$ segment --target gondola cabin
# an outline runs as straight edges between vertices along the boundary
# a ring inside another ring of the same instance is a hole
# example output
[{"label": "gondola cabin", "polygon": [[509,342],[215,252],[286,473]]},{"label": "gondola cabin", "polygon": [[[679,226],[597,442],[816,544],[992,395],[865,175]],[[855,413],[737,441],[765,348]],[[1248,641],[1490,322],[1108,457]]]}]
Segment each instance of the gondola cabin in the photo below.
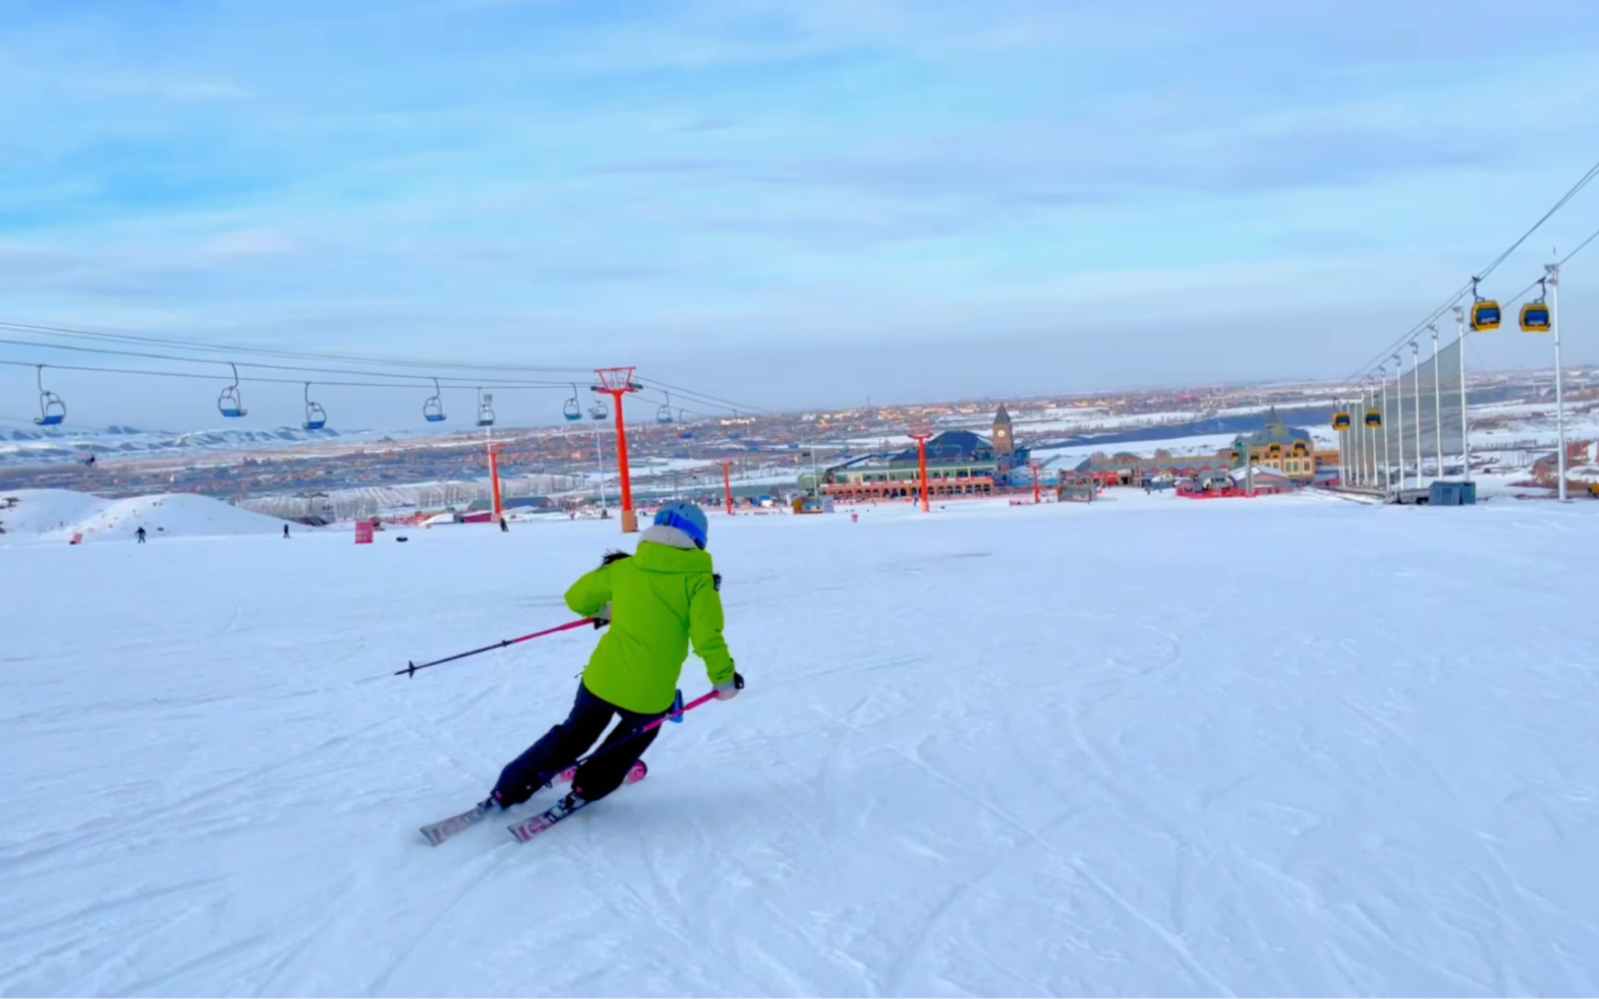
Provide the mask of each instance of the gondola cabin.
[{"label": "gondola cabin", "polygon": [[1382,415],[1379,409],[1368,409],[1365,414],[1365,427],[1374,429],[1382,427]]},{"label": "gondola cabin", "polygon": [[1501,310],[1496,300],[1479,300],[1472,306],[1471,317],[1471,328],[1477,332],[1485,332],[1499,329],[1501,325]]},{"label": "gondola cabin", "polygon": [[1341,411],[1335,413],[1333,417],[1332,424],[1333,429],[1340,432],[1349,430],[1352,424],[1350,413]]},{"label": "gondola cabin", "polygon": [[1523,332],[1534,333],[1545,333],[1550,331],[1552,327],[1551,316],[1548,305],[1540,301],[1526,304],[1522,307],[1520,317],[1520,325]]}]

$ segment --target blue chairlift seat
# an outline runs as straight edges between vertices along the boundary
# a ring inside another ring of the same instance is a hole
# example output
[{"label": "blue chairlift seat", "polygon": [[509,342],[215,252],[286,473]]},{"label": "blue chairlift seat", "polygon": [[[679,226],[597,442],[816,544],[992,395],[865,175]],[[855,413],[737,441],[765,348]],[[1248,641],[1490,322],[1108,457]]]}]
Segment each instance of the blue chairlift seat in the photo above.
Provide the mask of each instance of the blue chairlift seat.
[{"label": "blue chairlift seat", "polygon": [[233,376],[233,384],[224,388],[219,395],[218,402],[218,408],[223,418],[239,418],[247,415],[247,411],[243,408],[236,366],[229,361]]},{"label": "blue chairlift seat", "polygon": [[305,421],[302,428],[308,431],[322,430],[326,425],[327,419],[325,410],[318,404],[309,399],[309,382],[307,382],[304,389],[305,411]]},{"label": "blue chairlift seat", "polygon": [[243,407],[239,392],[236,386],[228,386],[220,393],[218,401],[218,410],[224,418],[239,418],[247,415],[247,411]]},{"label": "blue chairlift seat", "polygon": [[56,426],[63,423],[66,413],[65,403],[55,392],[45,389],[42,382],[42,373],[44,365],[36,365],[36,383],[39,389],[40,405],[40,416],[34,419],[35,424],[41,426]]},{"label": "blue chairlift seat", "polygon": [[443,422],[446,418],[442,405],[438,381],[435,377],[435,393],[424,401],[423,414],[426,421],[432,423]]}]

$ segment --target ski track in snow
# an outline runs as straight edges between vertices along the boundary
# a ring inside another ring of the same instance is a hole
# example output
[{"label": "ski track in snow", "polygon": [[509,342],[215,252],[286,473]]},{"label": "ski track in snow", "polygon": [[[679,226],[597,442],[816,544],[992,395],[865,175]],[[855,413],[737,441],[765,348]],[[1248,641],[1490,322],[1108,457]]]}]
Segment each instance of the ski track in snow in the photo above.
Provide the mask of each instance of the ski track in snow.
[{"label": "ski track in snow", "polygon": [[[607,522],[440,528],[358,549],[345,534],[256,535],[9,544],[0,606],[0,789],[12,813],[0,835],[0,994],[955,995],[1593,994],[1599,991],[1599,666],[1599,631],[1587,580],[1599,505],[1400,510],[1302,497],[1203,503],[1115,490],[1092,507],[958,504],[924,517],[901,505],[848,516],[714,518],[711,536],[746,694],[668,726],[650,754],[651,776],[523,846],[503,830],[550,795],[431,849],[415,829],[481,799],[502,766],[564,715],[595,634],[579,629],[400,678],[392,670],[562,621],[561,592],[617,540]],[[706,687],[694,658],[682,681],[690,696]]]}]

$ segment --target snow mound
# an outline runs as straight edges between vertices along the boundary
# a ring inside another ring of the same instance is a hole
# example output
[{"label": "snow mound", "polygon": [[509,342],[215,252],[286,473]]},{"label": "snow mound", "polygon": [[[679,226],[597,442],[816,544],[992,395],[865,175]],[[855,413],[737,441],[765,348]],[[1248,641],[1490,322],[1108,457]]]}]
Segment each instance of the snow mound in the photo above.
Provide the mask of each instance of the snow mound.
[{"label": "snow mound", "polygon": [[132,539],[141,525],[151,537],[268,534],[281,532],[283,520],[242,510],[213,499],[190,494],[163,494],[112,500],[69,490],[44,489],[0,492],[0,526],[5,530],[5,540],[68,540],[80,533],[85,541],[110,538]]}]

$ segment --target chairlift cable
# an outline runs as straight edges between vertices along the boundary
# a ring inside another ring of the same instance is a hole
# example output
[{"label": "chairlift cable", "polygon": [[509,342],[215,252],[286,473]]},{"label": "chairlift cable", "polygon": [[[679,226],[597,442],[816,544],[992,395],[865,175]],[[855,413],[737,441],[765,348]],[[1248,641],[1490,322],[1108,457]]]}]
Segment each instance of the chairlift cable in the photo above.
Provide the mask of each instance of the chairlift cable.
[{"label": "chairlift cable", "polygon": [[[376,371],[319,368],[248,361],[233,362],[215,358],[199,358],[97,347],[42,343],[0,338],[0,344],[35,347],[44,350],[61,350],[200,364],[237,363],[241,367],[313,373],[432,381],[432,376]],[[466,384],[456,384],[463,379],[445,377],[452,382],[451,387],[473,387],[480,384],[497,387],[517,385],[522,386],[557,387],[565,383],[518,380],[474,379]]]},{"label": "chairlift cable", "polygon": [[475,365],[452,361],[431,361],[407,359],[391,359],[297,351],[224,344],[211,344],[195,341],[110,331],[96,331],[64,326],[29,323],[0,319],[0,327],[46,335],[129,343],[140,343],[229,354],[249,354],[281,358],[362,363],[398,367],[447,368],[462,370],[504,370],[568,374],[591,369],[488,364]]},{"label": "chairlift cable", "polygon": [[[170,377],[212,381],[230,377],[224,375],[156,370],[58,364],[49,362],[48,367],[57,370],[143,376]],[[412,391],[421,386],[388,382],[340,381],[318,379],[316,384],[328,387],[343,387],[397,389]],[[304,384],[305,379],[262,376],[241,377],[240,381],[267,384]],[[513,384],[496,388],[502,391],[550,391],[554,386],[535,384]],[[33,368],[40,362],[0,359],[0,365]],[[451,385],[442,387],[457,388],[462,386]],[[228,362],[196,362],[198,363],[226,363]]]}]

